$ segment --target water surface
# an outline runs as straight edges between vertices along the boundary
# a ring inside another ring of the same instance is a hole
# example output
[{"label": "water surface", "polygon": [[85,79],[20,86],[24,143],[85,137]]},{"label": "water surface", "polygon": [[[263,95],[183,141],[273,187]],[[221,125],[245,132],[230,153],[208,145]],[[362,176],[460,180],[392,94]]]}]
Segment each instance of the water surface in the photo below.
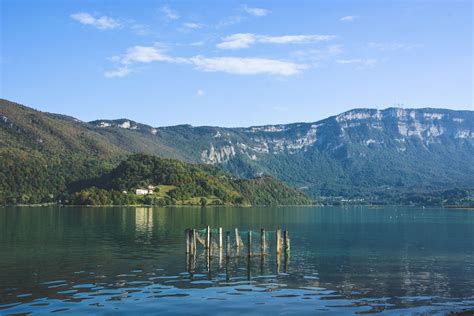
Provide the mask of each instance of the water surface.
[{"label": "water surface", "polygon": [[[105,314],[110,313],[137,314],[203,314],[207,313],[246,314],[355,314],[376,313],[397,315],[422,313],[437,314],[474,309],[474,212],[463,210],[399,208],[314,208],[302,207],[268,208],[67,208],[8,207],[0,209],[0,314],[34,313],[45,314],[52,312]],[[232,231],[235,226],[243,231],[254,230],[254,253],[259,249],[257,233],[261,227],[268,229],[269,253],[263,257],[256,255],[249,260],[245,248],[228,260],[215,249],[210,262],[201,246],[194,260],[185,254],[184,230],[189,227],[203,228],[207,225]],[[291,241],[290,256],[282,256],[277,264],[273,231],[277,228],[288,229]]]}]

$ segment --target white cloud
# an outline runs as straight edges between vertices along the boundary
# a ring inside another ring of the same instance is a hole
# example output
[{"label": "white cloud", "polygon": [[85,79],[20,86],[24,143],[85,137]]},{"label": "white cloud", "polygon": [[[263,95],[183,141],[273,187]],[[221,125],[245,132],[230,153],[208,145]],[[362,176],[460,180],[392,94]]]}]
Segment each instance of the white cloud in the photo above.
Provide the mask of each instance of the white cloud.
[{"label": "white cloud", "polygon": [[361,66],[373,66],[377,63],[377,59],[339,59],[341,60],[337,60],[336,63],[341,64],[349,64]]},{"label": "white cloud", "polygon": [[150,34],[151,32],[150,27],[146,25],[142,24],[132,24],[130,27],[131,30],[136,34],[141,36],[145,36]]},{"label": "white cloud", "polygon": [[343,45],[331,45],[324,48],[301,50],[292,52],[291,55],[299,60],[304,61],[317,62],[329,59],[342,53],[343,51]]},{"label": "white cloud", "polygon": [[190,22],[189,23],[185,23],[184,22],[183,27],[190,29],[199,29],[203,27],[203,25],[198,23]]},{"label": "white cloud", "polygon": [[149,63],[155,61],[169,61],[169,62],[173,61],[173,58],[163,53],[163,50],[155,47],[135,46],[128,49],[126,54],[120,58],[120,63],[127,65],[134,63]]},{"label": "white cloud", "polygon": [[180,18],[179,14],[174,10],[167,6],[162,6],[160,9],[161,12],[165,15],[166,19],[171,20],[176,20]]},{"label": "white cloud", "polygon": [[82,12],[78,12],[80,13],[71,14],[70,17],[75,20],[82,24],[87,25],[93,26],[101,30],[115,29],[121,26],[121,23],[117,20],[106,16],[102,16],[98,18],[97,18],[92,15],[88,13]]},{"label": "white cloud", "polygon": [[146,64],[154,62],[163,62],[185,64],[193,65],[198,70],[206,72],[222,72],[231,74],[246,75],[268,74],[270,75],[289,76],[297,74],[309,67],[307,65],[279,60],[264,58],[234,57],[214,57],[196,56],[188,58],[176,57],[165,54],[164,49],[156,46],[135,46],[128,49],[124,55],[108,58],[113,62],[118,63],[118,67],[114,70],[109,71],[104,74],[107,78],[118,77],[123,77],[131,73],[133,65],[138,64]]},{"label": "white cloud", "polygon": [[308,67],[306,65],[272,59],[260,58],[223,57],[218,57],[208,58],[201,56],[196,56],[189,59],[197,69],[206,72],[223,72],[232,74],[245,75],[268,74],[275,75],[288,76],[297,74]]},{"label": "white cloud", "polygon": [[217,48],[224,49],[234,49],[247,48],[249,47],[256,42],[256,37],[254,34],[248,33],[238,33],[240,34],[235,34],[225,37],[222,42],[216,45]]},{"label": "white cloud", "polygon": [[402,43],[395,41],[391,41],[393,42],[370,42],[367,44],[369,48],[372,48],[383,51],[388,51],[405,50],[409,50],[419,45],[410,45]]},{"label": "white cloud", "polygon": [[298,43],[310,43],[322,41],[326,41],[331,40],[336,37],[332,35],[286,35],[284,36],[260,36],[259,42],[264,43],[284,44],[291,43],[293,44]]},{"label": "white cloud", "polygon": [[122,77],[126,76],[131,73],[131,69],[127,67],[119,67],[119,68],[109,71],[105,72],[104,75],[105,77],[110,78],[118,77]]},{"label": "white cloud", "polygon": [[189,45],[192,46],[203,46],[205,42],[203,41],[196,41],[198,42],[193,42]]},{"label": "white cloud", "polygon": [[351,15],[349,16],[345,16],[340,18],[339,21],[346,22],[351,22],[359,18],[359,16],[355,15]]},{"label": "white cloud", "polygon": [[202,89],[198,89],[196,92],[196,96],[200,97],[205,95],[205,93]]},{"label": "white cloud", "polygon": [[291,35],[275,36],[259,35],[251,33],[237,33],[223,38],[221,43],[217,44],[216,47],[222,49],[236,49],[247,48],[256,43],[288,44],[295,44],[310,43],[322,41],[327,41],[331,40],[336,37],[332,35]]},{"label": "white cloud", "polygon": [[218,28],[229,26],[240,23],[245,18],[239,15],[235,15],[237,16],[232,16],[225,18],[219,22],[216,26]]},{"label": "white cloud", "polygon": [[243,10],[247,13],[256,17],[263,17],[269,14],[270,12],[269,10],[265,9],[252,7],[248,7],[246,4],[243,8]]}]

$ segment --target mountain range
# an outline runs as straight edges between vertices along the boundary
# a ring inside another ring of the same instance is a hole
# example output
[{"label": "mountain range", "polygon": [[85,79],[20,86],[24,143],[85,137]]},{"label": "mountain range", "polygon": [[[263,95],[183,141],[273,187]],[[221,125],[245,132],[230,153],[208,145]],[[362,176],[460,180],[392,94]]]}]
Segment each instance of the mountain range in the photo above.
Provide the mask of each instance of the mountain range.
[{"label": "mountain range", "polygon": [[[142,153],[177,159],[187,162],[214,165],[242,178],[269,175],[316,198],[341,196],[350,199],[364,198],[372,200],[389,199],[403,194],[474,187],[474,112],[426,108],[420,109],[389,108],[384,110],[370,109],[355,109],[315,122],[233,128],[183,125],[164,127],[153,127],[127,119],[108,120],[104,119],[86,122],[64,115],[41,112],[6,100],[0,100],[0,157],[3,163],[0,172],[3,196],[12,191],[21,196],[22,191],[35,190],[44,194],[56,195],[70,188],[71,184],[85,178],[98,176],[110,170],[131,153]],[[48,183],[48,175],[59,179],[55,184]]]}]

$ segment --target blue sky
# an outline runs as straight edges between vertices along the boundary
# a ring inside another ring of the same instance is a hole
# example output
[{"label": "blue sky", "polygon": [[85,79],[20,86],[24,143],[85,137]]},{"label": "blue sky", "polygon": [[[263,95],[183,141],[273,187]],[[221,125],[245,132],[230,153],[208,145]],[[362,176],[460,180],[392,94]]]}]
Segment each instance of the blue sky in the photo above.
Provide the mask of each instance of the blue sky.
[{"label": "blue sky", "polygon": [[400,104],[406,107],[441,107],[473,110],[473,1],[438,1],[205,1],[43,1],[1,0],[1,7],[0,96],[45,111],[69,114],[85,121],[102,118],[128,118],[155,126],[189,123],[195,125],[244,126],[317,120],[357,107],[384,108]]}]

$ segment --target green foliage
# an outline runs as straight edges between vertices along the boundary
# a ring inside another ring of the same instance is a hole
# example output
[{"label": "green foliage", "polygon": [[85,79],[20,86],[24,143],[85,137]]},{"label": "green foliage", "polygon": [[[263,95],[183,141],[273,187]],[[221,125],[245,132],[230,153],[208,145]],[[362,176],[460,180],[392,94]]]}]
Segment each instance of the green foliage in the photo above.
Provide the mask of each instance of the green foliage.
[{"label": "green foliage", "polygon": [[267,176],[263,177],[252,179],[245,179],[237,180],[234,185],[241,195],[233,201],[237,204],[242,204],[245,200],[252,205],[309,205],[313,202],[301,192],[290,188],[284,185],[276,179]]},{"label": "green foliage", "polygon": [[[397,108],[380,111],[365,109],[352,110],[350,114],[356,118],[344,119],[344,114],[314,123],[299,123],[270,128],[234,128],[178,126],[155,128],[124,119],[109,121],[82,122],[67,116],[41,112],[0,98],[0,203],[44,203],[62,200],[71,194],[94,187],[122,192],[131,188],[160,183],[172,185],[172,189],[157,193],[158,198],[147,197],[146,203],[193,203],[198,205],[200,196],[208,198],[210,204],[273,204],[275,199],[265,195],[272,195],[261,182],[264,193],[248,190],[235,184],[233,177],[252,178],[257,175],[267,174],[305,192],[323,203],[344,203],[348,200],[358,203],[406,203],[449,204],[449,199],[435,197],[439,192],[456,187],[474,188],[474,142],[473,134],[474,112],[437,109],[405,110],[411,114],[400,117]],[[233,175],[210,166],[184,164],[175,160],[157,160],[148,156],[139,156],[123,161],[128,155],[138,152],[197,163],[213,148],[218,153],[232,145],[236,154],[216,165]],[[429,115],[434,111],[443,117],[433,120]],[[400,131],[400,125],[410,130],[406,135]],[[127,121],[133,128],[118,128]],[[452,197],[451,202],[459,201],[465,198]],[[111,127],[100,127],[105,122]]]},{"label": "green foliage", "polygon": [[[86,182],[94,183],[93,187],[86,188],[76,193],[67,202],[71,204],[103,205],[120,204],[136,204],[157,205],[186,204],[206,206],[211,204],[215,205],[230,204],[274,205],[291,204],[310,204],[309,200],[301,193],[284,185],[280,182],[269,177],[246,180],[233,180],[231,176],[218,169],[209,166],[188,164],[180,161],[142,154],[133,154],[123,161],[114,169],[98,178],[92,179]],[[157,192],[142,196],[129,193],[119,193],[124,191],[131,192],[138,188],[145,187],[150,185],[166,188],[166,192]]]}]

